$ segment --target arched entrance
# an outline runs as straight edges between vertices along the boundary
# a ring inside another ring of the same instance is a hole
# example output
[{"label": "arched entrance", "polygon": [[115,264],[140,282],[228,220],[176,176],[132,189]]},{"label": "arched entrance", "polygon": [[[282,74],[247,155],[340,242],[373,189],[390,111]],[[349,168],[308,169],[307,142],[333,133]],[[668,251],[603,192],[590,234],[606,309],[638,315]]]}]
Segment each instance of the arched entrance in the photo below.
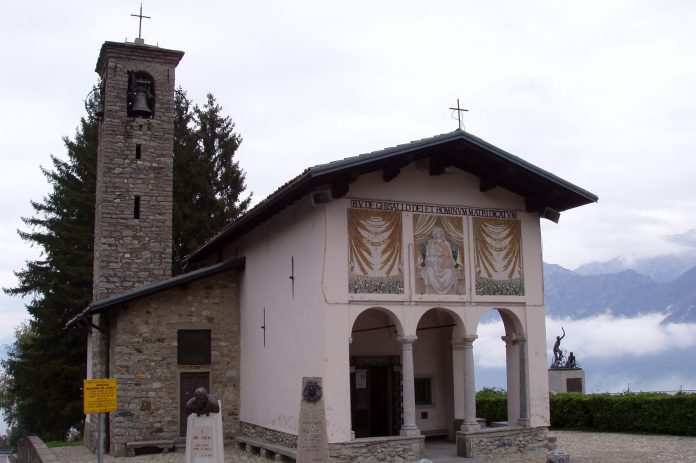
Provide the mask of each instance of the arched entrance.
[{"label": "arched entrance", "polygon": [[[524,425],[529,425],[527,401],[527,377],[526,340],[520,319],[511,309],[501,308],[495,308],[487,312],[481,320],[476,330],[480,337],[475,345],[478,360],[477,371],[484,365],[499,365],[504,368],[505,376],[504,387],[507,393],[507,416],[506,423],[513,426]],[[479,388],[489,386],[486,384],[476,384]],[[477,377],[481,378],[488,376],[477,373]]]},{"label": "arched entrance", "polygon": [[422,434],[426,435],[454,437],[454,406],[453,349],[452,340],[459,331],[457,323],[453,315],[445,309],[434,308],[427,311],[419,320],[416,331],[417,339],[414,344],[414,384],[416,415],[416,423]]},{"label": "arched entrance", "polygon": [[386,309],[372,308],[360,313],[353,324],[349,349],[350,365],[351,418],[352,428],[356,438],[399,435],[402,422],[402,383],[401,360],[402,347],[397,338],[401,332],[401,327],[396,317]]}]

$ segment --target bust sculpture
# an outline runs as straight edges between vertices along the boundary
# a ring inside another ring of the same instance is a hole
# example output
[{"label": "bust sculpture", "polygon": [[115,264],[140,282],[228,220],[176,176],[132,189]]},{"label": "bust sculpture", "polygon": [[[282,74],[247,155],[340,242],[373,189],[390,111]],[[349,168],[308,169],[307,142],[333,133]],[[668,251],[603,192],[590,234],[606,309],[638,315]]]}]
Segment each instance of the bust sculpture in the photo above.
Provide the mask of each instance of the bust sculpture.
[{"label": "bust sculpture", "polygon": [[195,389],[194,395],[186,404],[186,410],[187,416],[195,412],[198,417],[204,414],[208,417],[210,413],[218,413],[220,409],[217,398],[213,395],[208,393],[206,389],[202,387]]}]

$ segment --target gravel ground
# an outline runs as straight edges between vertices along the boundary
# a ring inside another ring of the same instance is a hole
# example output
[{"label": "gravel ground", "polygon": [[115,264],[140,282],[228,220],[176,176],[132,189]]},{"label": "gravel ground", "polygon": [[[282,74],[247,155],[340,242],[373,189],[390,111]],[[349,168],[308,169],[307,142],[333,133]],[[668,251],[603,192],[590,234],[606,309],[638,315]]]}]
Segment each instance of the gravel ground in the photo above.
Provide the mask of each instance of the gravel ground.
[{"label": "gravel ground", "polygon": [[[559,449],[566,451],[570,456],[571,463],[651,463],[655,462],[684,463],[696,463],[696,437],[621,434],[615,433],[599,433],[564,431],[554,431],[549,434],[557,436]],[[185,454],[170,453],[145,455],[132,458],[117,458],[105,455],[105,463],[133,463],[158,462],[185,463]],[[52,449],[62,463],[93,463],[97,461],[96,455],[92,454],[83,447],[64,447]],[[235,448],[225,447],[225,463],[267,463],[272,460],[249,454]],[[524,456],[511,455],[503,459],[497,459],[490,463],[544,463],[546,457],[542,454]]]}]

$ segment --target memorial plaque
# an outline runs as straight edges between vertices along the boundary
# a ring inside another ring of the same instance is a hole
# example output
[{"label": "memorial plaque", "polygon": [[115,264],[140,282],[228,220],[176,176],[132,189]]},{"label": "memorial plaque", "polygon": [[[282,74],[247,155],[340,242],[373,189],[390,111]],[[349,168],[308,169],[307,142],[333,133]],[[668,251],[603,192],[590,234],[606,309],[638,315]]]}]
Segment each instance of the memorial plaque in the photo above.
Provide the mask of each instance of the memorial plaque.
[{"label": "memorial plaque", "polygon": [[298,450],[297,463],[324,463],[329,461],[328,442],[325,411],[323,398],[322,381],[320,377],[303,377],[302,382],[302,395],[300,413],[300,421],[298,431]]},{"label": "memorial plaque", "polygon": [[188,416],[187,421],[186,450],[186,463],[223,463],[224,456],[221,413],[212,413],[208,416],[204,415],[198,416],[194,413]]}]

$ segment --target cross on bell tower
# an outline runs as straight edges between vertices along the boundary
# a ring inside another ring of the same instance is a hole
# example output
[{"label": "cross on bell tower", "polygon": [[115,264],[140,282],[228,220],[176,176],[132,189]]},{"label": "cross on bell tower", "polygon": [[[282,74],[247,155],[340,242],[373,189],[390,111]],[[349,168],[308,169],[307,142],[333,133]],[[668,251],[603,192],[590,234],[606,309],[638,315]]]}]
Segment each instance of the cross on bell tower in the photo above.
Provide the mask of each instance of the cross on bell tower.
[{"label": "cross on bell tower", "polygon": [[149,16],[144,16],[142,13],[142,3],[141,1],[140,7],[139,14],[131,14],[131,16],[140,18],[139,19],[139,31],[138,38],[133,42],[140,45],[144,45],[144,39],[142,39],[142,33],[141,35],[142,27],[142,19],[151,19],[151,17]]}]

